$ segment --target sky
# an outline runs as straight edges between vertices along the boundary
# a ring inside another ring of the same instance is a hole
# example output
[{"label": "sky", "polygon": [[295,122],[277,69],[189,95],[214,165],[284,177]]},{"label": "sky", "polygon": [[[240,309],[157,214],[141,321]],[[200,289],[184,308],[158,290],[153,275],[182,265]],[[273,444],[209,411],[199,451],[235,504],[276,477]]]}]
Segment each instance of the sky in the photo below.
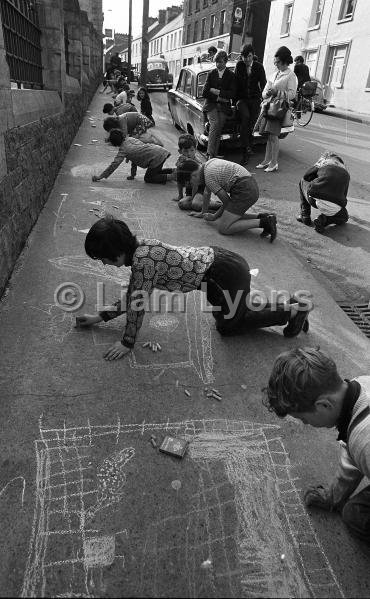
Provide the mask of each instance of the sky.
[{"label": "sky", "polygon": [[[128,33],[129,9],[129,0],[103,0],[104,24],[103,28],[113,28],[118,33]],[[132,0],[133,9],[132,28],[133,37],[141,33],[142,21],[142,0]],[[182,0],[150,0],[149,5],[149,16],[157,17],[159,9],[164,9],[168,6],[176,5],[178,6],[182,4]]]}]

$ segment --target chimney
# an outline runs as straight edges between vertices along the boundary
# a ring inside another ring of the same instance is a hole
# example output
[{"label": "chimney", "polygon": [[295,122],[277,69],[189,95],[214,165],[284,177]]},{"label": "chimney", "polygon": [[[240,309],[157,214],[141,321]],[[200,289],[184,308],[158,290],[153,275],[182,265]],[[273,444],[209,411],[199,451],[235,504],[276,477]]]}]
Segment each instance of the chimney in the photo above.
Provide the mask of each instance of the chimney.
[{"label": "chimney", "polygon": [[159,9],[158,16],[158,21],[161,26],[163,26],[167,23],[166,16],[166,10],[164,9],[160,10]]},{"label": "chimney", "polygon": [[168,23],[178,16],[182,11],[182,7],[180,6],[170,6],[172,7],[167,7],[166,11],[166,24]]}]

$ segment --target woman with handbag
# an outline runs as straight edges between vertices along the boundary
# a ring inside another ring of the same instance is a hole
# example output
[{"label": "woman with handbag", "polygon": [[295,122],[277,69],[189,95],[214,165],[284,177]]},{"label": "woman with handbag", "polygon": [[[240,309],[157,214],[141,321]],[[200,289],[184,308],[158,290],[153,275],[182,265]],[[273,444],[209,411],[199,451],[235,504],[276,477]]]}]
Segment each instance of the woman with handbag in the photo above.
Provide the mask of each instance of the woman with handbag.
[{"label": "woman with handbag", "polygon": [[264,160],[255,168],[259,169],[263,169],[267,172],[278,171],[279,137],[283,121],[287,120],[290,111],[289,106],[289,102],[295,97],[297,89],[297,77],[289,67],[293,60],[290,50],[286,47],[282,45],[275,54],[274,63],[278,70],[268,79],[262,95],[264,99],[261,114],[256,124],[256,129],[262,135],[268,135]]}]

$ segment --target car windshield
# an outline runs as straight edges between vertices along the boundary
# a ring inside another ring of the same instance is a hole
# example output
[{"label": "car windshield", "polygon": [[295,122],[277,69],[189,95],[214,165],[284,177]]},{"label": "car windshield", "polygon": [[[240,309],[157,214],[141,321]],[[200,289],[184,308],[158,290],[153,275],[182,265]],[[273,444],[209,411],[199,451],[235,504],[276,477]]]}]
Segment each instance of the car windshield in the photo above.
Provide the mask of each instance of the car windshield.
[{"label": "car windshield", "polygon": [[157,62],[159,63],[148,63],[148,71],[157,70],[164,70],[165,68],[165,64],[163,63]]}]

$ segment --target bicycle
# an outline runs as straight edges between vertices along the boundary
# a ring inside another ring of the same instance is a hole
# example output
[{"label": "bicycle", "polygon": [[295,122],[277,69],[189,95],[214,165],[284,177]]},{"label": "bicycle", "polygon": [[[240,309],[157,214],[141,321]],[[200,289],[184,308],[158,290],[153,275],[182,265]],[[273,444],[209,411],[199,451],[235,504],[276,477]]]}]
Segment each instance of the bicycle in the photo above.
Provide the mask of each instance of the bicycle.
[{"label": "bicycle", "polygon": [[299,126],[303,127],[307,126],[310,122],[312,118],[314,111],[315,107],[314,102],[314,97],[316,93],[317,83],[309,81],[303,84],[300,90],[298,91],[297,98],[292,108],[292,116],[297,122]]}]

